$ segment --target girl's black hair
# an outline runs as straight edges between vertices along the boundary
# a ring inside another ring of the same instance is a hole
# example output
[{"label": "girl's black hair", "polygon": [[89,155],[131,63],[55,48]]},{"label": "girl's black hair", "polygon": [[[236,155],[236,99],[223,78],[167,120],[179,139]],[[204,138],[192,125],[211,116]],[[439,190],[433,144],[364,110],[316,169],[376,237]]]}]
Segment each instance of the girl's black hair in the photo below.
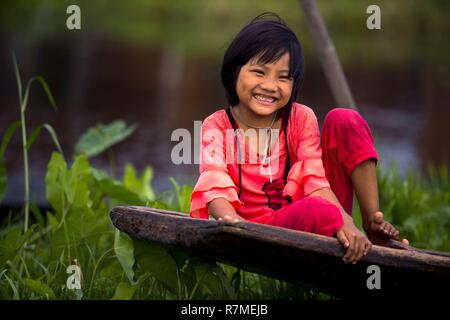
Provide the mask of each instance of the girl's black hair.
[{"label": "girl's black hair", "polygon": [[304,73],[304,62],[302,49],[299,41],[294,33],[284,22],[279,16],[274,13],[263,13],[255,18],[240,31],[233,40],[225,53],[223,60],[221,74],[222,84],[224,85],[228,102],[232,106],[239,104],[239,98],[236,91],[236,86],[237,78],[242,66],[246,64],[250,59],[257,57],[259,63],[272,63],[278,61],[285,53],[289,53],[290,57],[289,76],[293,78],[293,90],[287,106],[291,106],[299,91]]}]

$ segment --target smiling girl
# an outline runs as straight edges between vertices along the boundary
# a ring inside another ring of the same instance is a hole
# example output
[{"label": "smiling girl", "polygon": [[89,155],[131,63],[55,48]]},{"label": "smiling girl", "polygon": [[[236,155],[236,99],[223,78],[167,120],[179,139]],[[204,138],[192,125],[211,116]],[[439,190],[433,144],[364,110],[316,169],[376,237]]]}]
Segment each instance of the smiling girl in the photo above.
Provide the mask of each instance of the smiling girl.
[{"label": "smiling girl", "polygon": [[[205,119],[202,125],[202,145],[200,169],[200,176],[192,194],[190,216],[198,218],[214,218],[233,222],[248,221],[336,237],[346,249],[344,262],[356,263],[370,250],[372,243],[379,244],[391,238],[398,238],[399,232],[383,218],[383,214],[379,211],[376,169],[377,155],[370,130],[365,120],[354,110],[338,108],[331,110],[326,117],[321,138],[316,117],[312,109],[295,101],[302,81],[304,66],[301,45],[292,30],[275,14],[263,14],[254,19],[237,34],[225,53],[222,68],[222,80],[230,106],[214,113]],[[357,195],[363,218],[363,225],[368,238],[362,234],[354,224],[351,215],[354,191]]]}]

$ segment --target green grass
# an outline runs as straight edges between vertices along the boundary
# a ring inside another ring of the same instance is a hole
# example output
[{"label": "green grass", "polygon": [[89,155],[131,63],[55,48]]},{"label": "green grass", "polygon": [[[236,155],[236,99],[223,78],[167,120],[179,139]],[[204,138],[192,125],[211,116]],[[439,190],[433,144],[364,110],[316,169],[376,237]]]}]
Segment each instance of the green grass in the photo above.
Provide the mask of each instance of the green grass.
[{"label": "green grass", "polygon": [[[421,248],[443,251],[450,251],[449,233],[450,229],[450,176],[447,167],[429,167],[425,174],[409,171],[405,176],[401,177],[396,166],[392,165],[386,170],[378,169],[378,176],[380,207],[384,214],[386,219],[395,225],[400,231],[401,237],[408,239],[413,246]],[[356,225],[361,229],[361,216],[359,206],[355,200],[353,215]]]}]

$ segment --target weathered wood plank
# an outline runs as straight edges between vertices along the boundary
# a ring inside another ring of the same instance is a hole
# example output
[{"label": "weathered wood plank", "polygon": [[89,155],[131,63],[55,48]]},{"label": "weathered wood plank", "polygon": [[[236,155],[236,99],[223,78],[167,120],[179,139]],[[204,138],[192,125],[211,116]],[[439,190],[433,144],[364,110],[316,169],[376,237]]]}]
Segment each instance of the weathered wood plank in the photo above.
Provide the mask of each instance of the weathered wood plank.
[{"label": "weathered wood plank", "polygon": [[[348,265],[343,263],[344,250],[336,239],[313,234],[247,222],[231,223],[212,220],[193,219],[184,214],[164,210],[141,207],[124,207],[114,207],[111,213],[112,221],[117,228],[138,239],[156,243],[184,248],[197,255],[283,280],[313,287],[340,297],[355,296],[353,297],[406,294],[431,294],[440,288],[450,288],[450,257],[448,253],[430,252],[413,248],[402,250],[376,246],[356,265]],[[380,266],[381,276],[381,290],[368,290],[366,282],[369,276],[366,269],[371,265]]]}]

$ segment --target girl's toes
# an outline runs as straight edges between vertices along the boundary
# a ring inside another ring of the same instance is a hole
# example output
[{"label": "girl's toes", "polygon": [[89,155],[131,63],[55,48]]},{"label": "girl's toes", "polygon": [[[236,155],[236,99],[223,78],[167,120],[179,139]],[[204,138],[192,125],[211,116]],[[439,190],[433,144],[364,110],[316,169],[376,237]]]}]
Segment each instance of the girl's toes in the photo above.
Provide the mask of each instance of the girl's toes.
[{"label": "girl's toes", "polygon": [[381,211],[377,211],[374,216],[374,222],[379,223],[377,224],[382,224],[384,219],[384,216],[382,212]]},{"label": "girl's toes", "polygon": [[389,235],[392,237],[394,237],[396,231],[394,227],[393,229],[392,225],[391,228],[389,230]]},{"label": "girl's toes", "polygon": [[390,223],[386,223],[387,227],[386,228],[390,236],[391,235],[392,235],[395,230],[395,229]]},{"label": "girl's toes", "polygon": [[389,225],[389,236],[394,239],[398,237],[399,233],[399,232],[395,227],[390,224]]},{"label": "girl's toes", "polygon": [[409,241],[406,239],[402,239],[402,243],[404,243],[404,244],[409,246]]},{"label": "girl's toes", "polygon": [[389,227],[385,221],[383,224],[382,222],[381,228],[380,226],[382,232],[385,234],[389,234],[390,230],[389,231]]}]

